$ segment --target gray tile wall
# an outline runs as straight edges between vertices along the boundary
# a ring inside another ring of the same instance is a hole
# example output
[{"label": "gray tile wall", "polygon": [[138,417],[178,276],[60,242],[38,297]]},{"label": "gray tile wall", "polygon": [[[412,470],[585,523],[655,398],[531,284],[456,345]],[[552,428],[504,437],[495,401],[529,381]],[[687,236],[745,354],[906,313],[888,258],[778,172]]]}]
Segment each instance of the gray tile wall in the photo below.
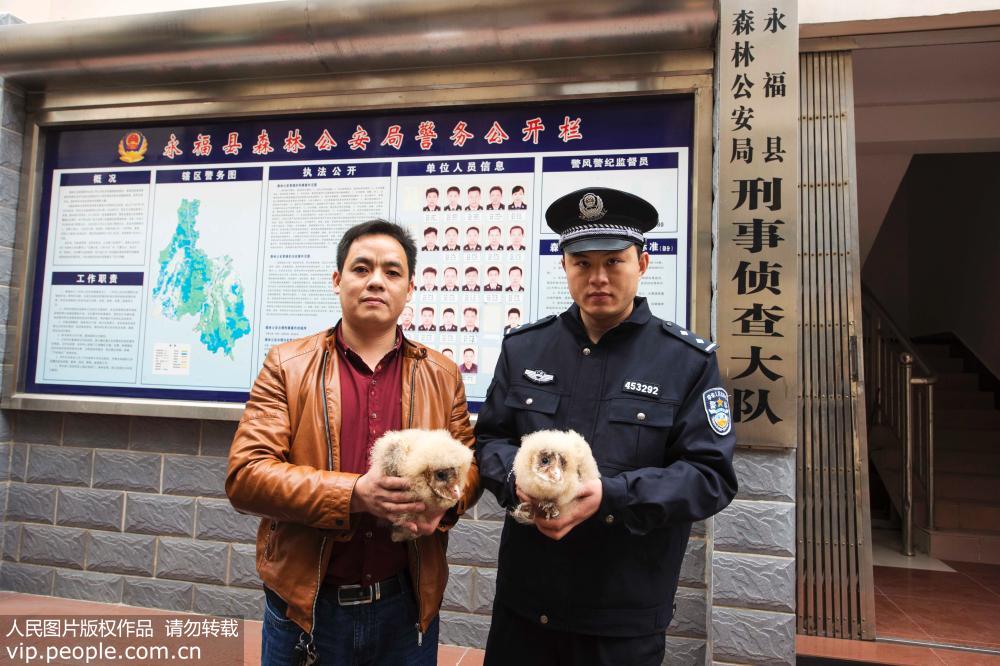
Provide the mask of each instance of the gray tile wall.
[{"label": "gray tile wall", "polygon": [[755,451],[739,448],[734,462],[741,487],[737,499],[715,519],[715,536],[712,560],[711,658],[718,662],[783,665],[795,663],[795,451]]},{"label": "gray tile wall", "polygon": [[[9,366],[6,335],[12,300],[17,296],[12,293],[11,283],[16,231],[22,149],[24,141],[24,93],[15,86],[0,77],[0,321],[3,325],[0,329],[0,383]],[[22,480],[26,471],[22,452],[11,445],[12,432],[9,414],[0,410],[0,504],[6,517],[9,499],[11,478]],[[15,491],[15,508],[23,513],[45,515],[50,492],[37,499]],[[16,552],[19,546],[20,532],[5,525],[0,537],[0,549],[5,555]],[[0,26],[21,22],[8,13],[0,12]],[[0,574],[3,567],[0,559]]]},{"label": "gray tile wall", "polygon": [[0,588],[79,599],[261,618],[263,599],[254,564],[254,545],[258,519],[237,513],[224,498],[224,456],[236,424],[127,417],[31,412],[7,413],[12,429],[9,442],[0,444],[0,469],[7,496],[0,568]]}]

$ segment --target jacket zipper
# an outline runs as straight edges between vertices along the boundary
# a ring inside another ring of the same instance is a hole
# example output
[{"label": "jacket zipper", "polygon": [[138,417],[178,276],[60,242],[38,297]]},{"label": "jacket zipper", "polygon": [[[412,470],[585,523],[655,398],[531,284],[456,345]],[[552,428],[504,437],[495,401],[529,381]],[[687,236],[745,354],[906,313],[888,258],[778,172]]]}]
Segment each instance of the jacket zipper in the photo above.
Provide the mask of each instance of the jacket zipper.
[{"label": "jacket zipper", "polygon": [[[422,646],[422,641],[423,633],[421,630],[420,622],[422,617],[422,610],[420,588],[420,552],[415,539],[411,543],[415,553],[416,569],[415,574],[416,602],[418,613],[416,625],[417,633],[417,643],[418,647]],[[412,428],[413,422],[415,391],[415,379],[416,367],[420,360],[419,358],[414,360],[411,372],[410,401],[407,428]]]},{"label": "jacket zipper", "polygon": [[[329,422],[329,408],[327,396],[327,388],[326,373],[329,351],[325,349],[321,365],[321,376],[322,396],[324,408],[324,426],[328,451],[328,470],[333,471],[333,448]],[[312,637],[316,629],[316,608],[321,584],[323,555],[328,536],[322,537],[317,568],[317,584],[312,607],[312,631],[310,635],[310,642],[313,643]]]},{"label": "jacket zipper", "polygon": [[268,560],[270,559],[272,550],[273,542],[273,536],[276,530],[277,521],[272,519],[270,522],[270,526],[269,528],[265,546],[265,559]]},{"label": "jacket zipper", "polygon": [[329,350],[324,350],[321,369],[323,402],[325,419],[324,422],[325,432],[328,450],[328,470],[333,472],[333,448],[330,427],[330,422],[329,407],[327,397],[326,369],[328,360]]},{"label": "jacket zipper", "polygon": [[411,372],[411,389],[409,411],[407,428],[412,428],[413,419],[414,396],[416,367],[420,360],[418,357],[414,362]]}]

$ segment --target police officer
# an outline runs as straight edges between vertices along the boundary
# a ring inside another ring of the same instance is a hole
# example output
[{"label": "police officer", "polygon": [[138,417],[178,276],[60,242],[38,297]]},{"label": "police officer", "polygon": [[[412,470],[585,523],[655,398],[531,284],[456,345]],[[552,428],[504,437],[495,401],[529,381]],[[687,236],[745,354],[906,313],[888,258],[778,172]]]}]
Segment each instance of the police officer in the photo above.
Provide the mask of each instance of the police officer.
[{"label": "police officer", "polygon": [[507,517],[502,532],[493,619],[486,649],[486,665],[661,664],[665,649],[664,633],[672,618],[675,590],[692,523],[713,515],[729,504],[738,489],[732,463],[735,438],[731,431],[729,401],[719,375],[713,343],[651,314],[647,301],[635,295],[651,258],[643,249],[645,233],[657,224],[656,208],[637,196],[607,188],[586,188],[559,198],[546,210],[547,225],[560,235],[563,267],[574,304],[565,312],[510,331],[505,337],[493,380],[476,426],[476,455],[483,484],[507,510],[531,498],[520,492],[511,468],[521,436],[542,429],[573,429],[589,441],[602,478],[583,485],[574,503],[553,520],[536,513],[535,524],[524,526]]}]

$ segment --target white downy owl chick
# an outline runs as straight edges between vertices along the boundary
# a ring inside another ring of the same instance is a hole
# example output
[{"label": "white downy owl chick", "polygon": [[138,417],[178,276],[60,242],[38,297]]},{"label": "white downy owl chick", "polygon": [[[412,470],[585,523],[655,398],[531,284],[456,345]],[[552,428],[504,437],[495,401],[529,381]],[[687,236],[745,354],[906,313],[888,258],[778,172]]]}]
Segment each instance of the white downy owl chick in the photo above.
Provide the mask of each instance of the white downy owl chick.
[{"label": "white downy owl chick", "polygon": [[[532,433],[522,438],[521,445],[514,459],[513,468],[518,489],[538,501],[538,507],[547,519],[557,518],[565,507],[573,501],[583,483],[601,477],[589,445],[576,431],[543,430]],[[519,522],[530,525],[533,521],[534,511],[530,503],[522,502],[510,514]]]},{"label": "white downy owl chick", "polygon": [[[451,436],[447,430],[432,430],[409,429],[387,432],[374,443],[371,453],[371,466],[382,471],[384,475],[401,477],[410,481],[411,489],[428,509],[448,509],[455,505],[462,496],[473,457],[473,452]],[[393,541],[402,541],[416,538],[407,528],[393,527],[391,537]],[[415,515],[403,514],[398,522],[411,522]]]}]

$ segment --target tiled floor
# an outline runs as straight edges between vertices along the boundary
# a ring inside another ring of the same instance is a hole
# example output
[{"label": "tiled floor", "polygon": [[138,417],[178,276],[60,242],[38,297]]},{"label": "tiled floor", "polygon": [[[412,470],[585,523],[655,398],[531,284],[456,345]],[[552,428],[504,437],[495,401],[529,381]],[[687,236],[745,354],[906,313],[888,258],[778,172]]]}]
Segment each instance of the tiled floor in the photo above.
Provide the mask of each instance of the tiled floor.
[{"label": "tiled floor", "polygon": [[483,651],[471,648],[447,645],[440,645],[438,655],[438,666],[482,666],[484,657]]},{"label": "tiled floor", "polygon": [[[9,592],[0,592],[0,616],[25,615],[57,616],[74,615],[108,616],[167,615],[172,613],[150,609],[144,609],[116,604],[107,604]],[[448,645],[440,645],[438,659],[438,666],[483,666],[483,651],[475,649]],[[260,643],[261,621],[246,621],[244,627],[244,651],[243,663],[248,666],[260,664]]]},{"label": "tiled floor", "polygon": [[851,661],[875,664],[892,664],[902,666],[1000,666],[1000,656],[989,655],[963,651],[915,646],[873,641],[857,641],[805,636],[799,635],[796,640],[796,652],[801,658],[806,656],[851,662]]},{"label": "tiled floor", "polygon": [[889,529],[880,529],[872,527],[872,549],[873,561],[876,566],[887,566],[911,569],[933,570],[951,572],[952,568],[943,562],[923,553],[916,553],[912,556],[903,555],[901,551],[901,534],[899,530]]},{"label": "tiled floor", "polygon": [[1000,566],[948,561],[954,572],[932,571],[876,566],[874,572],[877,636],[898,638],[985,648],[1000,652],[1000,574]]}]

